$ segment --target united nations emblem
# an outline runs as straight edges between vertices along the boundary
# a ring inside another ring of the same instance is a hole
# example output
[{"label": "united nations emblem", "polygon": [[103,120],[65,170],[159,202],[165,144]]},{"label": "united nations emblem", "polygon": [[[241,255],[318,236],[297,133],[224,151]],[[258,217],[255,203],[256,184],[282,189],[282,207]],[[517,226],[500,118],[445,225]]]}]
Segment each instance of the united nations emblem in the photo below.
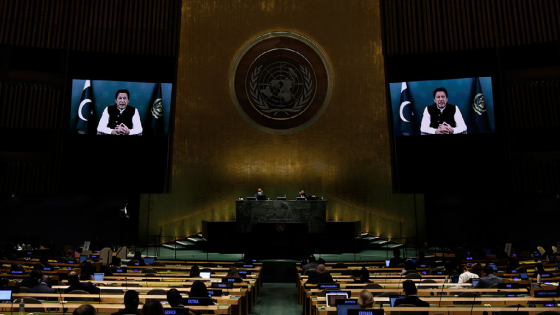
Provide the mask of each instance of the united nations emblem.
[{"label": "united nations emblem", "polygon": [[477,93],[474,99],[473,105],[472,105],[475,112],[479,115],[483,115],[484,112],[486,112],[486,106],[484,98],[482,93]]},{"label": "united nations emblem", "polygon": [[318,47],[308,39],[298,34],[283,32],[275,32],[259,36],[244,47],[235,60],[230,73],[230,91],[232,99],[238,111],[246,121],[257,128],[266,132],[278,134],[286,134],[296,132],[305,128],[317,120],[327,107],[332,90],[332,74],[326,57]]},{"label": "united nations emblem", "polygon": [[162,100],[163,99],[159,98],[155,100],[152,106],[151,112],[153,117],[157,119],[158,119],[163,116],[163,111]]}]

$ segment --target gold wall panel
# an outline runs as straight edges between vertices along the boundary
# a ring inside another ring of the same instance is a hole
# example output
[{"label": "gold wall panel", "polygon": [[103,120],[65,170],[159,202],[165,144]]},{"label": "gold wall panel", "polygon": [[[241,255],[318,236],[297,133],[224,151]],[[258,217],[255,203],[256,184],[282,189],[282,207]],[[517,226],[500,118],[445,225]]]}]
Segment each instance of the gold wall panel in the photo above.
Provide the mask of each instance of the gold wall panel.
[{"label": "gold wall panel", "polygon": [[[260,186],[271,199],[286,194],[293,199],[301,186],[311,194],[337,197],[328,203],[328,219],[338,221],[362,220],[362,229],[383,236],[400,237],[416,237],[413,196],[392,194],[389,126],[387,113],[384,62],[382,51],[380,11],[378,1],[309,0],[305,1],[225,1],[183,0],[172,157],[171,193],[163,195],[143,195],[141,199],[141,236],[158,234],[163,224],[163,235],[188,235],[201,231],[201,220],[235,220],[234,199],[251,195]],[[240,116],[232,102],[229,92],[229,74],[233,61],[240,49],[255,37],[273,31],[289,31],[305,36],[317,44],[327,56],[333,71],[334,87],[330,104],[319,120],[307,128],[295,134],[281,135],[268,134],[252,127]],[[422,237],[424,220],[423,198],[417,196],[417,213]],[[402,224],[380,217],[377,213],[401,220]]]}]

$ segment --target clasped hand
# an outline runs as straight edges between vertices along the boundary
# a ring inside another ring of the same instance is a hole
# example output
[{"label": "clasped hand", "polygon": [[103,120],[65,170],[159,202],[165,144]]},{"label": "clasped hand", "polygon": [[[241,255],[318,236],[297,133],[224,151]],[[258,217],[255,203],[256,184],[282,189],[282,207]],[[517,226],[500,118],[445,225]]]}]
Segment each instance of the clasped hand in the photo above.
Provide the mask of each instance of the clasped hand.
[{"label": "clasped hand", "polygon": [[453,134],[454,132],[454,130],[450,125],[445,122],[444,123],[439,125],[437,130],[434,132],[437,134]]},{"label": "clasped hand", "polygon": [[117,135],[128,135],[130,134],[130,130],[127,126],[122,123],[116,127],[112,132],[112,134]]}]

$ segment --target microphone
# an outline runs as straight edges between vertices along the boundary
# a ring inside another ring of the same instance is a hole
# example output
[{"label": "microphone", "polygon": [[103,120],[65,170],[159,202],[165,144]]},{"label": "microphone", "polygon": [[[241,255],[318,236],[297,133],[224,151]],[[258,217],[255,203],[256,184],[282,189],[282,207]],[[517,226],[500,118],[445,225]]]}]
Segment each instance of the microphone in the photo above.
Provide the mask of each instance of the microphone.
[{"label": "microphone", "polygon": [[[440,299],[438,305],[439,308],[441,306],[441,302],[443,294],[444,289],[445,287],[445,283],[448,281],[444,281],[444,283],[442,285],[442,289],[440,293]],[[447,275],[445,279],[447,280],[448,276],[447,278]]]},{"label": "microphone", "polygon": [[403,275],[401,272],[401,275],[399,279],[399,284],[398,282],[397,290],[399,290]]},{"label": "microphone", "polygon": [[64,305],[65,306],[63,302],[64,302],[62,297],[62,293],[60,288],[58,292],[59,292],[60,299],[60,303],[62,307],[62,309],[63,315],[65,314],[65,309]]},{"label": "microphone", "polygon": [[470,310],[471,315],[472,315],[473,310],[475,302],[477,295],[476,291],[475,294],[475,295],[473,299],[473,303],[471,307],[471,312]]}]

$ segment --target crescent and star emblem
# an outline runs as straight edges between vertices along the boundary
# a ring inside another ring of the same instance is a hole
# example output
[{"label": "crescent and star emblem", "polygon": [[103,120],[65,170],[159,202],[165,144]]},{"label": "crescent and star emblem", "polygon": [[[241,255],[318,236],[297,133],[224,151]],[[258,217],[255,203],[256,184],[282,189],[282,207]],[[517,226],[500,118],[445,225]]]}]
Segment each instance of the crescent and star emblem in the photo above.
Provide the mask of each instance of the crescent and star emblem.
[{"label": "crescent and star emblem", "polygon": [[84,106],[89,103],[91,103],[93,102],[89,99],[85,99],[83,100],[82,100],[79,106],[78,113],[79,118],[84,121],[86,121],[88,120],[83,117],[82,112],[83,106]]},{"label": "crescent and star emblem", "polygon": [[409,122],[409,120],[406,120],[403,114],[403,111],[406,105],[410,104],[412,102],[407,101],[403,101],[405,102],[401,103],[400,110],[400,116],[401,120],[406,121],[404,122]]}]

